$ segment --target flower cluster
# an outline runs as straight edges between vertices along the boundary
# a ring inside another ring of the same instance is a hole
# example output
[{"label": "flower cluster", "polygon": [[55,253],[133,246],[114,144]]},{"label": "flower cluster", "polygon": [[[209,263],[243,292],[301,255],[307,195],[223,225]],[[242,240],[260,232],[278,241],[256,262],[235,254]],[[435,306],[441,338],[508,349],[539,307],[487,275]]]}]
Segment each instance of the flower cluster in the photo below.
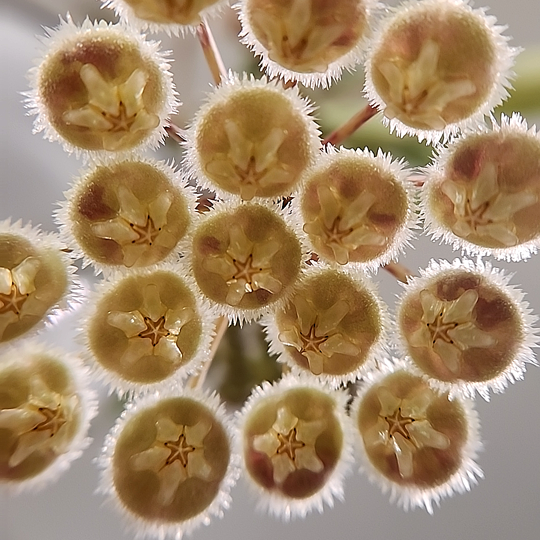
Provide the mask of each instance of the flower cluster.
[{"label": "flower cluster", "polygon": [[[242,472],[263,508],[283,518],[302,516],[344,497],[343,480],[355,463],[406,509],[422,505],[430,513],[443,497],[468,490],[483,474],[476,461],[480,447],[479,420],[472,403],[477,393],[486,398],[523,376],[537,342],[534,318],[522,293],[509,284],[509,278],[481,257],[521,261],[539,247],[540,138],[518,114],[487,126],[483,120],[507,95],[512,61],[518,51],[510,47],[493,19],[464,0],[420,0],[384,12],[373,0],[240,0],[235,6],[242,27],[241,40],[262,60],[263,77],[225,72],[205,19],[223,9],[223,1],[109,0],[121,20],[118,24],[64,21],[49,34],[41,61],[31,72],[30,110],[36,115],[35,128],[82,159],[84,168],[60,204],[58,237],[8,222],[0,223],[0,346],[8,351],[0,361],[0,482],[20,489],[46,479],[80,453],[95,406],[86,388],[88,376],[105,382],[111,391],[128,398],[127,406],[106,439],[101,459],[101,490],[135,531],[149,536],[177,538],[227,509],[234,484]],[[256,387],[232,420],[217,394],[200,389],[226,325],[256,321],[265,328],[269,351],[284,369],[281,380]],[[186,130],[170,123],[178,104],[166,56],[141,31],[198,34],[216,83]],[[81,319],[82,362],[35,344],[18,349],[10,346],[68,303],[74,288],[70,262],[79,259],[101,276]],[[327,87],[364,60],[367,106],[362,116],[324,139],[301,85]],[[416,277],[400,275],[404,288],[394,316],[379,295],[373,277],[381,266],[399,275],[396,262],[422,223],[432,235],[479,259],[433,262]],[[378,110],[389,130],[438,144],[431,164],[418,172],[386,152],[343,148],[337,145]],[[180,168],[145,156],[142,151],[156,147],[167,135],[182,139],[184,158]]]}]

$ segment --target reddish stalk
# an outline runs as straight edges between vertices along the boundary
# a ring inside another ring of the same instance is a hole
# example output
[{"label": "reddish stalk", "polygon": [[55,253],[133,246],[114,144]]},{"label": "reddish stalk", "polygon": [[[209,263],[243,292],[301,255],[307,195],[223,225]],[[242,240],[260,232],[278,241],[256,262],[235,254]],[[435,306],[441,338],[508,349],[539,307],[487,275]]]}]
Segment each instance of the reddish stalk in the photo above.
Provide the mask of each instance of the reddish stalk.
[{"label": "reddish stalk", "polygon": [[210,29],[204,20],[197,28],[197,36],[201,45],[205,58],[211,72],[213,78],[216,85],[218,84],[227,77],[227,72],[223,62],[222,58]]},{"label": "reddish stalk", "polygon": [[345,140],[376,114],[378,111],[368,103],[364,108],[357,113],[342,126],[338,128],[329,135],[323,140],[323,145],[330,144],[336,146]]}]

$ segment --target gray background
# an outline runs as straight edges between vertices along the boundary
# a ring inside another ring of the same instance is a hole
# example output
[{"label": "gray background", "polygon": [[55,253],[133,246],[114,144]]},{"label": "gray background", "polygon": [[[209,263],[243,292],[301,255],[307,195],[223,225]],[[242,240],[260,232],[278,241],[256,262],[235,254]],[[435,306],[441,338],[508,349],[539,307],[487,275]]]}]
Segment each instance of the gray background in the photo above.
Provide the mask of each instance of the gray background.
[{"label": "gray background", "polygon": [[[254,511],[254,505],[242,482],[233,490],[233,505],[224,518],[196,531],[192,537],[201,540],[215,538],[245,539],[358,538],[373,540],[399,539],[472,540],[536,540],[540,538],[540,369],[530,367],[525,379],[487,403],[477,400],[485,449],[478,460],[487,477],[469,493],[446,500],[432,517],[422,510],[406,513],[392,504],[358,472],[346,480],[345,503],[337,502],[335,508],[286,524]],[[57,14],[69,10],[79,23],[86,13],[99,17],[99,2],[92,0],[1,0],[0,9],[0,220],[10,216],[42,225],[45,230],[54,230],[51,213],[81,163],[65,154],[60,147],[31,134],[32,120],[26,116],[18,92],[26,90],[25,74],[36,56],[37,42],[35,35],[42,35],[41,26],[55,26],[58,20]],[[101,392],[100,413],[90,429],[95,442],[57,483],[40,493],[10,498],[0,490],[0,540],[119,540],[131,538],[114,512],[103,506],[101,497],[93,495],[97,483],[97,472],[92,461],[99,453],[103,439],[119,412],[118,404]],[[167,40],[166,47],[174,49],[176,81],[184,104],[177,123],[185,125],[198,104],[211,79],[194,38]],[[509,26],[507,34],[513,36],[512,44],[530,48],[539,46],[540,4],[538,0],[486,0],[501,23]],[[513,282],[522,286],[534,311],[540,315],[540,254],[525,264],[496,264],[516,273]],[[231,18],[213,26],[227,66],[240,70],[245,58],[243,48],[234,42],[235,23]],[[402,262],[414,269],[425,266],[430,258],[454,258],[452,251],[421,237],[414,242],[415,249],[408,251]],[[60,326],[44,335],[45,340],[62,344],[66,349],[77,350],[72,337],[77,318],[75,314],[62,319]],[[383,271],[376,276],[386,301],[392,306],[400,287]]]}]

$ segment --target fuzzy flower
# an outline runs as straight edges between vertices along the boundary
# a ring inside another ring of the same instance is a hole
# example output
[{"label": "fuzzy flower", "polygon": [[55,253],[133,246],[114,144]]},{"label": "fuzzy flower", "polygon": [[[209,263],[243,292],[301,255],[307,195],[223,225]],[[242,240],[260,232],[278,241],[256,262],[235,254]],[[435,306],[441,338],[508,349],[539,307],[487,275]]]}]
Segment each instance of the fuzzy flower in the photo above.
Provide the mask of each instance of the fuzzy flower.
[{"label": "fuzzy flower", "polygon": [[212,324],[214,317],[204,304],[197,300],[196,290],[191,281],[180,268],[171,265],[151,270],[134,272],[106,282],[100,287],[86,320],[82,327],[82,335],[89,351],[96,374],[119,392],[156,390],[171,384],[171,377],[176,381],[197,370],[207,354],[212,335]]},{"label": "fuzzy flower", "polygon": [[271,78],[278,77],[286,81],[298,81],[308,86],[329,86],[333,80],[339,79],[343,70],[353,68],[362,58],[369,27],[371,12],[375,4],[372,0],[334,0],[330,2],[318,0],[241,0],[236,6],[238,10],[242,28],[241,39],[257,56],[261,57],[261,65]]},{"label": "fuzzy flower", "polygon": [[273,386],[267,383],[255,390],[239,416],[241,438],[240,442],[248,480],[258,496],[260,506],[273,514],[286,520],[296,516],[304,516],[314,509],[322,511],[324,502],[332,507],[335,497],[342,498],[342,478],[349,471],[351,460],[351,428],[344,409],[346,398],[345,393],[336,391],[330,392],[314,381],[288,376]]},{"label": "fuzzy flower", "polygon": [[412,235],[416,220],[412,200],[412,191],[407,182],[407,172],[401,164],[392,160],[390,155],[379,152],[376,156],[368,150],[334,149],[329,145],[315,165],[305,175],[300,201],[305,230],[314,250],[324,261],[337,264],[357,263],[372,270],[393,259],[404,249]]},{"label": "fuzzy flower", "polygon": [[474,460],[481,445],[478,434],[478,419],[469,402],[459,399],[449,400],[447,394],[440,394],[430,388],[424,380],[403,370],[399,370],[389,375],[377,377],[373,383],[365,386],[353,404],[352,418],[358,430],[358,447],[362,460],[362,464],[372,481],[381,485],[384,491],[391,490],[391,498],[406,509],[422,506],[431,514],[434,503],[439,504],[441,498],[450,496],[455,492],[465,492],[482,476],[482,472]]},{"label": "fuzzy flower", "polygon": [[414,370],[426,377],[433,386],[457,395],[473,397],[476,390],[488,400],[490,389],[501,393],[507,384],[523,377],[526,362],[535,362],[531,347],[537,346],[537,337],[532,325],[536,320],[531,314],[521,292],[508,285],[509,278],[488,264],[456,260],[453,264],[432,262],[419,278],[412,279],[405,287],[405,292],[398,305],[397,321],[403,350],[409,357]]},{"label": "fuzzy flower", "polygon": [[130,403],[108,436],[99,463],[102,473],[100,489],[116,507],[137,534],[161,539],[166,537],[179,538],[202,524],[207,524],[211,517],[221,517],[230,504],[230,492],[238,476],[238,458],[233,452],[231,436],[232,428],[216,395],[210,396],[201,392],[176,390],[145,397]]},{"label": "fuzzy flower", "polygon": [[508,95],[510,70],[518,50],[507,46],[508,39],[500,34],[505,28],[495,25],[495,19],[485,15],[484,10],[473,10],[466,0],[424,0],[419,2],[408,2],[394,9],[384,22],[375,39],[366,64],[366,94],[371,103],[384,112],[384,120],[398,135],[414,134],[430,143],[454,133],[467,126],[475,126]]},{"label": "fuzzy flower", "polygon": [[429,230],[436,239],[441,238],[472,254],[492,255],[499,259],[518,260],[530,256],[540,244],[540,225],[537,217],[540,208],[540,139],[534,128],[529,130],[525,121],[517,113],[510,118],[503,116],[499,127],[493,120],[493,129],[469,133],[453,140],[447,148],[440,149],[439,155],[432,166],[425,169],[426,179],[422,195],[424,211]]},{"label": "fuzzy flower", "polygon": [[383,361],[385,339],[388,329],[387,310],[374,288],[360,273],[328,268],[321,265],[316,265],[308,270],[289,301],[283,308],[263,321],[270,343],[270,352],[280,354],[279,360],[288,364],[295,374],[306,373],[333,386],[352,381],[361,375],[366,375]]},{"label": "fuzzy flower", "polygon": [[192,241],[191,262],[194,275],[200,289],[219,311],[233,319],[249,320],[280,305],[290,293],[298,278],[302,262],[302,245],[292,226],[292,221],[284,219],[284,214],[280,215],[276,207],[250,203],[236,205],[216,205],[213,211],[196,225]]},{"label": "fuzzy flower", "polygon": [[203,20],[216,15],[227,5],[228,0],[102,0],[103,6],[112,8],[119,17],[130,25],[143,31],[158,32],[163,32],[176,35],[183,34],[187,31],[194,32],[196,28]]},{"label": "fuzzy flower", "polygon": [[204,187],[217,191],[224,196],[238,195],[244,200],[251,200],[255,197],[274,198],[287,196],[296,191],[303,173],[314,161],[320,146],[318,127],[311,115],[313,108],[307,100],[300,97],[296,89],[285,90],[278,84],[245,76],[241,79],[232,75],[209,96],[207,102],[198,112],[191,128],[187,134],[187,154],[186,161],[191,178]]},{"label": "fuzzy flower", "polygon": [[90,421],[95,414],[95,396],[88,390],[88,374],[77,358],[33,342],[11,350],[0,358],[0,428],[2,432],[2,451],[0,455],[0,482],[17,491],[38,488],[57,479],[81,453],[91,441],[86,437]]},{"label": "fuzzy flower", "polygon": [[125,25],[111,25],[103,21],[94,23],[87,20],[78,28],[68,16],[44,41],[45,51],[37,66],[30,73],[32,89],[28,96],[28,105],[32,113],[36,114],[35,131],[44,131],[46,138],[61,141],[66,150],[97,156],[156,146],[163,139],[166,119],[175,111],[177,103],[168,64],[158,50],[158,45],[129,30]]},{"label": "fuzzy flower", "polygon": [[64,247],[53,234],[44,234],[29,225],[22,227],[20,222],[12,224],[8,221],[0,222],[0,346],[40,328],[59,306],[69,304],[66,300],[73,285],[72,278],[74,267],[70,266],[70,261],[63,251]]},{"label": "fuzzy flower", "polygon": [[67,242],[75,248],[75,253],[83,259],[85,265],[92,264],[97,272],[150,266],[154,264],[175,260],[177,256],[176,247],[188,231],[191,221],[190,211],[195,208],[195,198],[192,189],[182,184],[178,172],[165,163],[147,159],[133,159],[99,164],[86,171],[65,194],[66,200],[56,215]]}]

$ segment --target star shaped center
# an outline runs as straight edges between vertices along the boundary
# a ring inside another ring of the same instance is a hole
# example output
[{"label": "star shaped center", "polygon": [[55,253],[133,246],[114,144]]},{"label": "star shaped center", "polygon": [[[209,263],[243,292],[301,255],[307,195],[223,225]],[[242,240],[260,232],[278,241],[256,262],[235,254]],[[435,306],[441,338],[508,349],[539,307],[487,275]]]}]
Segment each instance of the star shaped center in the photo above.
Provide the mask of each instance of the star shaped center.
[{"label": "star shaped center", "polygon": [[389,436],[393,438],[396,433],[400,434],[406,439],[410,440],[410,435],[408,431],[407,426],[415,422],[415,418],[403,416],[402,413],[401,407],[398,407],[391,415],[387,415],[382,418],[387,422],[388,426],[388,432]]},{"label": "star shaped center", "polygon": [[171,464],[175,461],[179,461],[181,465],[185,468],[188,466],[188,456],[196,450],[195,446],[189,445],[187,442],[186,437],[183,432],[176,441],[168,441],[163,444],[170,451],[170,455],[167,458],[164,467]]},{"label": "star shaped center", "polygon": [[12,283],[10,293],[6,294],[0,293],[0,303],[3,305],[0,305],[0,315],[5,313],[12,312],[18,316],[21,314],[22,308],[24,303],[28,297],[28,294],[21,294],[16,285]]},{"label": "star shaped center", "polygon": [[156,322],[149,317],[145,316],[144,321],[147,327],[137,335],[141,338],[149,338],[152,342],[153,347],[158,344],[161,338],[170,336],[171,334],[169,330],[165,326],[165,316],[160,317]]}]

